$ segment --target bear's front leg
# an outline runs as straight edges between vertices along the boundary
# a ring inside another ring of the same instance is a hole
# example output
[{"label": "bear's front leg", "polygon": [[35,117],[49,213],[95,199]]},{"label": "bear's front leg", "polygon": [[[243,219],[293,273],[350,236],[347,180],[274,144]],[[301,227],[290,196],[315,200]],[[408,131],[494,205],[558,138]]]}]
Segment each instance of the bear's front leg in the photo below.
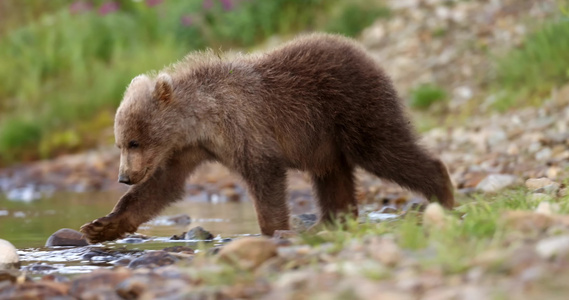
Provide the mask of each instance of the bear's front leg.
[{"label": "bear's front leg", "polygon": [[85,236],[89,243],[96,243],[113,240],[124,237],[127,233],[131,233],[135,232],[139,225],[135,221],[130,219],[128,214],[119,211],[117,212],[113,212],[106,216],[95,220],[82,226],[80,230]]},{"label": "bear's front leg", "polygon": [[207,159],[207,155],[198,149],[189,149],[179,154],[168,160],[164,167],[160,168],[147,180],[139,184],[132,186],[127,193],[123,195],[110,214],[106,216],[95,220],[82,226],[80,230],[85,236],[90,243],[97,243],[112,240],[123,237],[128,233],[132,233],[136,231],[138,227],[160,213],[166,206],[173,202],[182,198],[184,191],[185,181],[190,172],[194,170],[197,166]]},{"label": "bear's front leg", "polygon": [[255,208],[262,235],[272,236],[275,230],[289,230],[289,209],[286,200],[286,170],[279,165],[271,163],[268,160],[259,162],[251,163],[243,173],[243,177],[247,183]]},{"label": "bear's front leg", "polygon": [[174,172],[166,167],[157,171],[154,175],[144,182],[131,187],[127,193],[123,195],[110,214],[82,226],[80,231],[84,233],[87,240],[91,243],[97,243],[117,239],[123,237],[128,233],[134,233],[141,224],[149,220],[160,212],[164,207],[182,197],[184,188],[185,175]]}]

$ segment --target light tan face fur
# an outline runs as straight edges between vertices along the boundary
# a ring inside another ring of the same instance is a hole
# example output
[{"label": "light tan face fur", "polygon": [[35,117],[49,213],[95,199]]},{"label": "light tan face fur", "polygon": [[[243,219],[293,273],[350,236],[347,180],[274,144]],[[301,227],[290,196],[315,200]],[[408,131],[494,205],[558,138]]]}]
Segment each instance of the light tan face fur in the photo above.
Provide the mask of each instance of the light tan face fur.
[{"label": "light tan face fur", "polygon": [[166,157],[165,152],[164,145],[167,145],[164,134],[160,134],[161,129],[154,119],[160,118],[160,108],[163,103],[159,103],[160,99],[156,99],[156,90],[158,86],[155,80],[151,79],[144,75],[134,78],[126,91],[123,100],[116,113],[114,130],[116,146],[121,150],[119,173],[119,181],[128,184],[137,184],[149,179],[156,170],[162,164]]}]

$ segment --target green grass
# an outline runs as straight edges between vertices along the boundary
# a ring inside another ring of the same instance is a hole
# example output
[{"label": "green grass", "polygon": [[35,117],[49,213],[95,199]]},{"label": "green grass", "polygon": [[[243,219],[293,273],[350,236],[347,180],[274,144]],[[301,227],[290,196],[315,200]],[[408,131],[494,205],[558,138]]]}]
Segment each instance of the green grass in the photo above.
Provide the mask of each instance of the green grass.
[{"label": "green grass", "polygon": [[528,35],[521,46],[496,59],[495,67],[496,77],[491,86],[496,91],[498,98],[493,105],[497,110],[503,111],[513,106],[521,103],[530,104],[538,104],[550,93],[552,88],[565,84],[569,81],[569,34],[569,23],[565,18],[547,23],[532,33]]},{"label": "green grass", "polygon": [[[352,244],[354,240],[364,241],[367,237],[386,235],[393,236],[397,244],[405,251],[410,251],[423,267],[439,266],[448,274],[460,273],[476,265],[476,258],[483,253],[493,250],[508,251],[513,236],[522,237],[516,234],[516,229],[504,223],[503,214],[508,211],[519,210],[534,211],[539,203],[528,201],[526,191],[520,190],[510,190],[491,197],[479,195],[463,204],[451,212],[447,212],[447,224],[441,228],[429,228],[422,225],[422,214],[410,213],[407,217],[394,221],[379,223],[369,223],[359,224],[355,220],[348,221],[346,225],[320,235],[308,234],[302,235],[302,242],[317,247],[321,245],[338,252]],[[559,214],[569,214],[569,204],[566,198],[555,200],[560,206]],[[525,238],[532,238],[534,233],[525,233]],[[501,261],[495,261],[497,265]],[[328,246],[332,243],[333,247]]]},{"label": "green grass", "polygon": [[364,29],[372,24],[376,20],[379,18],[386,18],[390,16],[390,12],[387,8],[380,6],[374,6],[364,5],[359,1],[351,1],[343,5],[338,5],[335,13],[336,17],[334,21],[328,23],[325,28],[326,31],[340,34],[348,36],[356,36]]},{"label": "green grass", "polygon": [[[354,36],[376,18],[387,16],[386,10],[379,5],[365,2],[350,2],[349,6],[343,1],[306,0],[240,1],[230,9],[223,8],[220,1],[212,1],[213,7],[205,9],[201,0],[185,1],[165,1],[155,7],[148,7],[144,1],[120,0],[120,10],[101,16],[96,10],[105,1],[94,1],[93,10],[79,14],[70,14],[68,1],[58,1],[49,5],[30,0],[30,6],[17,5],[12,0],[2,3],[17,15],[0,23],[4,27],[0,32],[0,82],[0,165],[25,160],[50,157],[56,154],[93,147],[98,142],[92,138],[101,128],[112,125],[112,118],[106,118],[105,126],[94,120],[101,114],[112,115],[128,82],[137,74],[161,68],[182,58],[187,52],[208,47],[216,49],[245,48],[253,46],[275,34],[289,36],[302,31],[328,30]],[[355,19],[350,12],[365,12],[365,17]],[[90,128],[84,124],[97,124]]]},{"label": "green grass", "polygon": [[435,103],[440,102],[445,100],[447,96],[445,91],[441,88],[435,85],[431,84],[424,84],[415,88],[411,91],[410,100],[410,105],[412,108],[419,109],[423,110],[428,108]]}]

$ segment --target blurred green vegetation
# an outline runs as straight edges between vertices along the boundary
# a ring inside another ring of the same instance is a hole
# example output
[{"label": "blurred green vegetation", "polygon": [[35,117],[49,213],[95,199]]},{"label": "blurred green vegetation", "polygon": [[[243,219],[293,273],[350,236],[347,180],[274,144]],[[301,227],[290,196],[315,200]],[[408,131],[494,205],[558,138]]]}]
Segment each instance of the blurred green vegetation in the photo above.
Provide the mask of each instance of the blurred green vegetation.
[{"label": "blurred green vegetation", "polygon": [[410,100],[410,107],[418,109],[427,109],[433,104],[437,102],[443,101],[447,98],[446,92],[442,88],[437,86],[433,84],[424,84],[415,88],[411,91]]},{"label": "blurred green vegetation", "polygon": [[497,93],[497,100],[493,103],[493,107],[501,112],[515,105],[528,104],[540,104],[551,92],[552,88],[557,87],[569,81],[569,22],[566,18],[547,23],[530,34],[527,37],[520,47],[496,58],[496,77],[491,86]]},{"label": "blurred green vegetation", "polygon": [[160,68],[181,58],[189,51],[209,47],[226,49],[234,47],[243,48],[250,47],[274,35],[292,35],[299,32],[317,30],[355,35],[378,18],[388,16],[389,12],[381,5],[381,1],[303,0],[211,0],[167,1],[163,0],[77,1],[3,0],[0,4],[0,55],[0,74],[0,166],[15,162],[51,157],[58,154],[92,147],[110,141],[108,136],[99,137],[102,130],[111,126],[113,113],[128,82],[137,74]]}]

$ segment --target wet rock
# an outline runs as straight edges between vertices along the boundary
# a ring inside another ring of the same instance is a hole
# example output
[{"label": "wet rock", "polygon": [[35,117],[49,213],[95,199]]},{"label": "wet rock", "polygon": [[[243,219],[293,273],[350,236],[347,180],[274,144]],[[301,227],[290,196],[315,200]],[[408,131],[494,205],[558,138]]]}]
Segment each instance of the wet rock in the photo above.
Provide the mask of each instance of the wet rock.
[{"label": "wet rock", "polygon": [[126,238],[130,238],[137,239],[147,240],[151,238],[150,237],[146,235],[142,234],[138,234],[139,233],[135,234],[130,234],[126,236]]},{"label": "wet rock", "polygon": [[14,284],[5,288],[0,289],[0,299],[51,299],[56,298],[61,299],[65,299],[69,289],[68,284],[50,281],[40,281],[38,282],[26,282],[19,284]]},{"label": "wet rock", "polygon": [[379,211],[379,213],[386,214],[394,214],[398,212],[397,208],[393,206],[383,206]]},{"label": "wet rock", "polygon": [[308,230],[310,227],[317,223],[319,217],[315,214],[305,213],[306,214],[292,215],[290,221],[292,230],[299,232]]},{"label": "wet rock", "polygon": [[182,235],[182,239],[185,240],[211,240],[215,237],[210,232],[202,228],[201,226],[197,226]]},{"label": "wet rock", "polygon": [[16,248],[9,242],[0,238],[0,270],[20,269],[20,264],[19,257]]},{"label": "wet rock", "polygon": [[108,299],[106,298],[90,298],[99,294],[112,295],[116,295],[116,298],[108,298],[111,299],[120,299],[115,291],[115,286],[132,275],[131,271],[125,268],[119,268],[114,270],[100,269],[88,274],[82,275],[75,279],[71,284],[69,294],[74,297],[84,299]]},{"label": "wet rock", "polygon": [[115,266],[119,266],[126,267],[131,263],[133,259],[129,257],[125,257],[116,260],[110,261],[111,264]]},{"label": "wet rock", "polygon": [[401,216],[397,214],[387,213],[371,212],[366,216],[369,221],[378,222],[386,221],[396,219],[400,217]]},{"label": "wet rock", "polygon": [[117,251],[115,251],[108,249],[93,249],[82,255],[82,258],[93,262],[110,262],[117,259],[122,258],[124,254],[121,253]]},{"label": "wet rock", "polygon": [[144,243],[145,241],[144,239],[138,238],[132,238],[128,237],[117,241],[117,243],[135,244]]},{"label": "wet rock", "polygon": [[499,191],[507,187],[511,186],[515,184],[517,180],[517,176],[506,174],[491,174],[482,180],[476,187],[477,190],[487,193],[491,193]]},{"label": "wet rock", "polygon": [[174,246],[172,247],[168,247],[163,249],[163,251],[170,252],[188,254],[194,254],[194,249],[184,246]]},{"label": "wet rock", "polygon": [[176,225],[182,226],[186,226],[190,224],[191,223],[191,219],[189,215],[185,214],[177,214],[179,215],[169,216],[167,219],[167,221],[172,223]]},{"label": "wet rock", "polygon": [[53,272],[57,270],[57,268],[50,265],[39,263],[35,264],[33,264],[26,267],[25,270],[32,272],[42,272],[44,273],[49,272]]},{"label": "wet rock", "polygon": [[73,229],[64,228],[57,231],[48,238],[45,245],[46,247],[61,246],[74,246],[78,247],[90,245],[84,237],[83,234]]},{"label": "wet rock", "polygon": [[426,227],[434,227],[438,228],[443,227],[446,223],[446,216],[444,210],[440,204],[436,203],[430,203],[425,210],[423,214],[423,225]]},{"label": "wet rock", "polygon": [[569,235],[562,235],[564,236],[559,236],[547,238],[540,241],[536,244],[536,250],[539,255],[543,258],[548,259],[555,257],[566,256],[569,252]]},{"label": "wet rock", "polygon": [[277,255],[277,248],[274,242],[268,238],[262,237],[246,237],[244,238],[237,239],[229,243],[222,248],[219,253],[219,260],[245,270],[251,270],[256,268],[269,259]]},{"label": "wet rock", "polygon": [[146,254],[132,261],[127,267],[134,269],[142,267],[152,268],[169,265],[176,263],[179,259],[165,251],[154,251]]}]

